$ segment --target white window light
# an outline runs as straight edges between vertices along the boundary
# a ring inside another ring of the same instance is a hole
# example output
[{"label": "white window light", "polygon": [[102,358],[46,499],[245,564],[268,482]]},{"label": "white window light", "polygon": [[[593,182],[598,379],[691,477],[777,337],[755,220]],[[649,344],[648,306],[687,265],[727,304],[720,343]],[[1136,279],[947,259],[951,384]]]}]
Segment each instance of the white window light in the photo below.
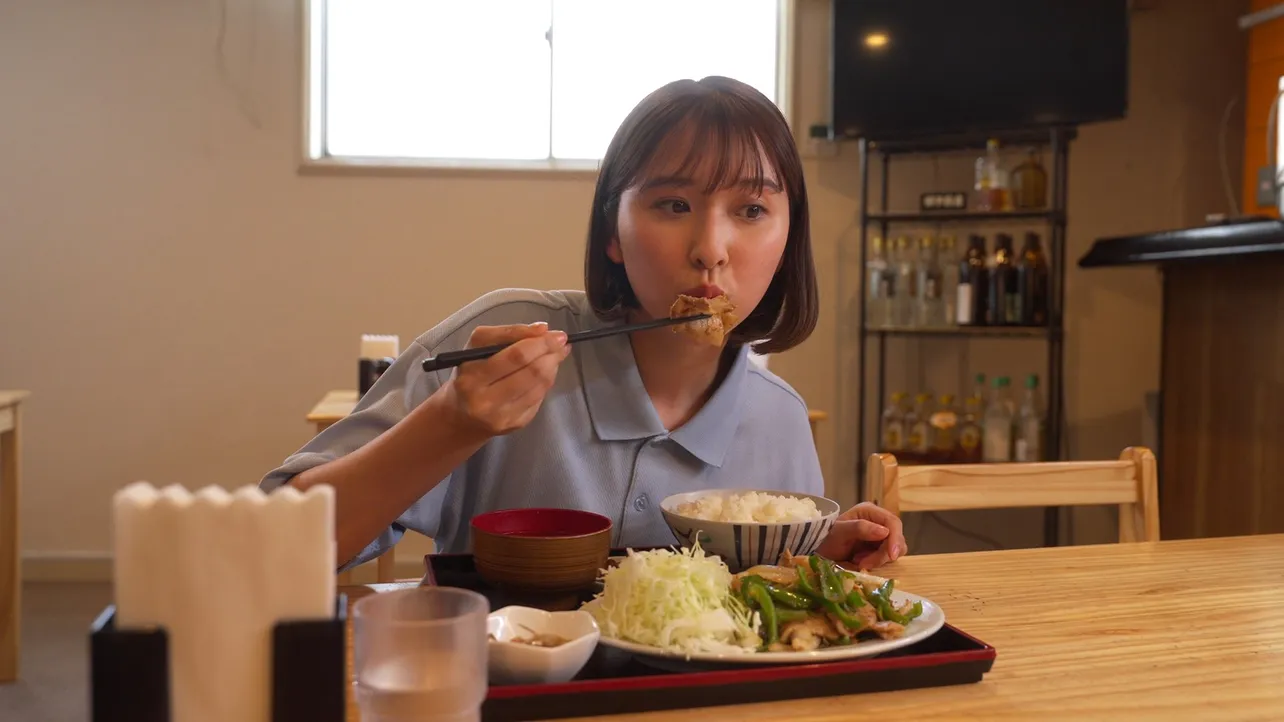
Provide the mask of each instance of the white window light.
[{"label": "white window light", "polygon": [[309,0],[306,30],[306,161],[312,165],[507,168],[595,168],[619,122],[644,95],[670,80],[724,74],[753,85],[788,111],[786,47],[793,12],[791,0]]}]

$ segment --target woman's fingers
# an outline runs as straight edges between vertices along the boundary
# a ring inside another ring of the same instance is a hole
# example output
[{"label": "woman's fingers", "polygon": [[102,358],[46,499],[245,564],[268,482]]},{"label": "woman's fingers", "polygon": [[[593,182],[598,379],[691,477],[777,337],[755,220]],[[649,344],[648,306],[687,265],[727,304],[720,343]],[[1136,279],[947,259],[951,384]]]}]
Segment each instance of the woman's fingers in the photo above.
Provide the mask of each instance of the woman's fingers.
[{"label": "woman's fingers", "polygon": [[835,523],[817,551],[820,555],[830,559],[848,561],[854,561],[868,552],[872,546],[880,544],[890,533],[886,527],[864,519],[848,520],[840,520]]},{"label": "woman's fingers", "polygon": [[904,555],[908,550],[901,519],[887,510],[871,502],[862,502],[840,515],[839,520],[863,519],[884,527],[888,529],[888,534],[883,544],[883,549],[886,553],[887,561],[894,561]]},{"label": "woman's fingers", "polygon": [[556,375],[561,363],[570,353],[569,346],[555,353],[542,356],[534,362],[499,381],[491,387],[496,399],[503,399],[496,410],[498,416],[509,420],[509,424],[516,428],[525,425],[541,405],[548,391],[556,381]]},{"label": "woman's fingers", "polygon": [[461,422],[480,429],[489,435],[505,434],[525,426],[538,410],[546,393],[555,381],[558,366],[570,353],[565,332],[548,330],[544,323],[525,326],[481,327],[475,329],[468,344],[470,348],[502,343],[512,344],[490,358],[461,364],[451,382],[455,389],[456,405],[462,416]]},{"label": "woman's fingers", "polygon": [[549,331],[544,323],[525,326],[479,327],[471,335],[468,348],[508,343],[512,344],[490,358],[463,364],[459,369],[457,376],[469,376],[480,385],[490,385],[530,365],[543,356],[561,351],[566,345],[567,335],[561,331]]}]

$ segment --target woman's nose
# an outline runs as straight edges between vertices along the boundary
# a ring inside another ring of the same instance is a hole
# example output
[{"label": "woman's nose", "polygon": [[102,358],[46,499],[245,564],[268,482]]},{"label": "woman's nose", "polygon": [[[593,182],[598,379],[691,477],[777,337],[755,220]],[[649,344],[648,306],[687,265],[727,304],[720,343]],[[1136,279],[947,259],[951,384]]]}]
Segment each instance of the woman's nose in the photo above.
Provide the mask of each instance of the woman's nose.
[{"label": "woman's nose", "polygon": [[725,265],[728,261],[729,235],[731,230],[726,223],[714,217],[707,219],[696,228],[691,247],[691,258],[694,265],[701,268],[710,269]]}]

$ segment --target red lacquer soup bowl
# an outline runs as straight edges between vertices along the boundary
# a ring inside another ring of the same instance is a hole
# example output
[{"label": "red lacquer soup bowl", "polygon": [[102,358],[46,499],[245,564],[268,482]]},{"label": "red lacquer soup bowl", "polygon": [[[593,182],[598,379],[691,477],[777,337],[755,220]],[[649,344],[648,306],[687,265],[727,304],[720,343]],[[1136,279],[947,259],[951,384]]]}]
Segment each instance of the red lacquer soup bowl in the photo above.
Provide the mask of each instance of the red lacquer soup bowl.
[{"label": "red lacquer soup bowl", "polygon": [[494,511],[476,516],[471,521],[475,565],[479,573],[489,584],[508,589],[537,592],[565,592],[581,590],[592,586],[607,562],[610,548],[612,521],[608,517],[577,509],[533,508]]}]

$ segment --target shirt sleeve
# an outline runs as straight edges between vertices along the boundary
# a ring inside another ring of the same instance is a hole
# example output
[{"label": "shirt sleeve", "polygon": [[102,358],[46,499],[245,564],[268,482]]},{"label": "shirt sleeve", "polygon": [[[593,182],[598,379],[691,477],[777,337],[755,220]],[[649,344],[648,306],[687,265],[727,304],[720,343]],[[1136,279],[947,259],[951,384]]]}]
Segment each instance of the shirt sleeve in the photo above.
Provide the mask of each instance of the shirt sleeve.
[{"label": "shirt sleeve", "polygon": [[[287,483],[296,475],[339,458],[361,447],[397,424],[444,383],[449,371],[425,372],[422,368],[422,360],[434,354],[417,339],[394,362],[359,401],[349,415],[319,433],[260,481],[260,488],[269,492]],[[430,498],[443,493],[450,480],[448,475],[434,488],[433,492],[406,511],[355,557],[342,565],[340,571],[358,565],[377,557],[397,543],[402,538],[412,515],[415,521],[412,528],[431,537],[440,523],[440,503],[430,504]]]},{"label": "shirt sleeve", "polygon": [[[547,320],[550,294],[509,289],[489,293],[461,309],[410,344],[361,399],[350,414],[321,432],[260,481],[260,488],[269,492],[283,485],[300,473],[339,458],[361,447],[394,426],[441,387],[454,373],[453,369],[424,372],[421,361],[431,356],[464,348],[477,325],[505,325]],[[443,502],[452,480],[450,474],[407,509],[362,551],[340,567],[340,571],[359,565],[379,556],[399,542],[407,528],[434,538],[440,526]]]}]

